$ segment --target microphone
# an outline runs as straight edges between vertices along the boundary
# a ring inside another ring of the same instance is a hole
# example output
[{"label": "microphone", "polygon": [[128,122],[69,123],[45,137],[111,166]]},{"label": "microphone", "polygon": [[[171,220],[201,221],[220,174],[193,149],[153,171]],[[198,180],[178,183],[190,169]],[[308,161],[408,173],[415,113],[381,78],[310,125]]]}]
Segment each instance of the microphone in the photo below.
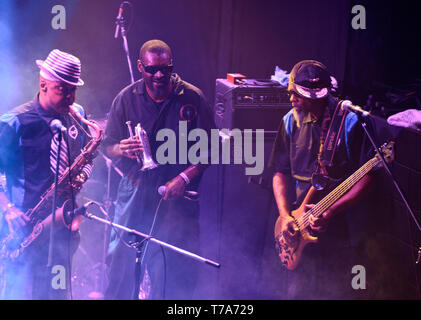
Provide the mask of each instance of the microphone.
[{"label": "microphone", "polygon": [[[190,200],[198,200],[198,196],[199,196],[198,192],[192,191],[185,191],[184,193],[184,197]],[[164,196],[166,192],[166,186],[160,186],[158,189],[158,193],[162,196]]]},{"label": "microphone", "polygon": [[93,201],[88,201],[90,202],[85,203],[82,207],[78,208],[73,211],[68,211],[64,213],[64,220],[65,220],[67,224],[71,223],[72,219],[80,215],[85,215],[86,212],[88,207],[94,203]]},{"label": "microphone", "polygon": [[341,108],[344,110],[356,113],[365,117],[368,116],[370,116],[370,112],[367,111],[363,109],[359,106],[355,105],[353,105],[351,101],[347,100],[343,100],[341,104]]},{"label": "microphone", "polygon": [[122,17],[123,9],[123,7],[124,1],[120,6],[118,13],[118,15],[116,19],[116,26],[115,33],[114,37],[117,38],[118,38],[118,36],[120,25],[120,21]]},{"label": "microphone", "polygon": [[53,132],[60,131],[63,133],[64,133],[68,130],[67,129],[62,123],[59,119],[53,119],[50,123],[50,128]]}]

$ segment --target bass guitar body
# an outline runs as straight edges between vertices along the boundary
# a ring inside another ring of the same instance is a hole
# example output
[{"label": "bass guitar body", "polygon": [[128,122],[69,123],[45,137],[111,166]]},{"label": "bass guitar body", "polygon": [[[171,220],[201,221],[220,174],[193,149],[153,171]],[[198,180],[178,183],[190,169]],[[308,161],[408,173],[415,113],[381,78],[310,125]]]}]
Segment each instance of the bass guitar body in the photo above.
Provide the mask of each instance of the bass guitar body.
[{"label": "bass guitar body", "polygon": [[[378,154],[367,162],[355,172],[319,201],[317,198],[319,192],[313,187],[310,188],[303,202],[299,208],[291,213],[294,220],[297,231],[291,230],[287,233],[294,233],[292,241],[286,240],[282,230],[282,221],[280,217],[277,219],[274,230],[275,242],[279,257],[283,266],[289,270],[294,270],[299,263],[304,248],[310,243],[315,243],[318,239],[310,234],[309,227],[310,224],[309,217],[311,215],[316,218],[322,214],[333,204],[337,201],[357,183],[374,168],[383,166],[383,160],[387,163],[394,161],[394,142],[392,141],[382,146],[380,150],[382,157]],[[310,209],[307,209],[305,205],[318,202]]]},{"label": "bass guitar body", "polygon": [[305,205],[313,202],[316,197],[317,191],[315,188],[311,187],[304,200],[299,208],[291,212],[291,216],[294,218],[296,227],[297,230],[292,242],[288,245],[281,231],[281,226],[282,220],[280,216],[276,221],[274,230],[275,242],[279,257],[283,266],[284,267],[289,270],[294,270],[298,266],[303,250],[308,244],[317,242],[318,238],[310,234],[309,228],[300,228],[299,223],[308,213],[305,210]]}]

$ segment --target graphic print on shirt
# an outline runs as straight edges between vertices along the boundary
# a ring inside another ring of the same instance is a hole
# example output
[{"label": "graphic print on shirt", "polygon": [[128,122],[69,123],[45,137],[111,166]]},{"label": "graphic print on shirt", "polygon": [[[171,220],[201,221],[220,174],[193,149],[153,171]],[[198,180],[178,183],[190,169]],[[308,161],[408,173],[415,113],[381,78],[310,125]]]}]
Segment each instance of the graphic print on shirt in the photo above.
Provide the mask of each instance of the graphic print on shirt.
[{"label": "graphic print on shirt", "polygon": [[74,140],[76,139],[78,135],[78,131],[75,125],[72,125],[68,130],[68,135]]},{"label": "graphic print on shirt", "polygon": [[190,104],[185,104],[187,105],[183,105],[180,110],[180,119],[183,121],[191,122],[192,121],[196,118],[198,114],[197,109],[194,105]]}]

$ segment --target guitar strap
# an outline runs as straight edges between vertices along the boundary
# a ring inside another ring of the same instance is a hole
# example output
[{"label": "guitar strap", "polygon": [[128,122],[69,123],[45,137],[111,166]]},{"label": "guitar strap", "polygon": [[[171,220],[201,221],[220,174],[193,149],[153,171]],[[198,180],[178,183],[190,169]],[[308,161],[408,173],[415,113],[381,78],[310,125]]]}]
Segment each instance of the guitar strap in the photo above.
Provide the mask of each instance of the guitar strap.
[{"label": "guitar strap", "polygon": [[[337,147],[341,143],[340,138],[343,128],[347,112],[344,111],[341,107],[341,99],[337,104],[332,118],[329,113],[329,107],[326,107],[322,124],[322,130],[320,140],[320,147],[315,171],[312,176],[312,185],[318,190],[324,190],[330,183],[337,182],[336,180],[329,177],[327,168],[335,166],[333,161]],[[329,128],[327,128],[329,124]]]}]

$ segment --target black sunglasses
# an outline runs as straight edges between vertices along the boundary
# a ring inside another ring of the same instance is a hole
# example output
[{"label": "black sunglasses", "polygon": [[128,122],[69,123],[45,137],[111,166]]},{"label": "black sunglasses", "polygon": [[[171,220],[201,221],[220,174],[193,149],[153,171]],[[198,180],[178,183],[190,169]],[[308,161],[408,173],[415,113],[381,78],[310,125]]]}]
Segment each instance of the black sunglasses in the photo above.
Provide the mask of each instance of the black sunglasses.
[{"label": "black sunglasses", "polygon": [[293,95],[300,97],[301,97],[296,91],[290,90],[291,91],[287,91],[288,98],[289,97],[291,97]]},{"label": "black sunglasses", "polygon": [[141,60],[140,62],[145,71],[150,74],[154,74],[158,72],[159,71],[161,71],[161,73],[166,74],[171,73],[173,69],[173,65],[172,64],[164,66],[157,66],[151,65],[153,66],[146,66]]}]

